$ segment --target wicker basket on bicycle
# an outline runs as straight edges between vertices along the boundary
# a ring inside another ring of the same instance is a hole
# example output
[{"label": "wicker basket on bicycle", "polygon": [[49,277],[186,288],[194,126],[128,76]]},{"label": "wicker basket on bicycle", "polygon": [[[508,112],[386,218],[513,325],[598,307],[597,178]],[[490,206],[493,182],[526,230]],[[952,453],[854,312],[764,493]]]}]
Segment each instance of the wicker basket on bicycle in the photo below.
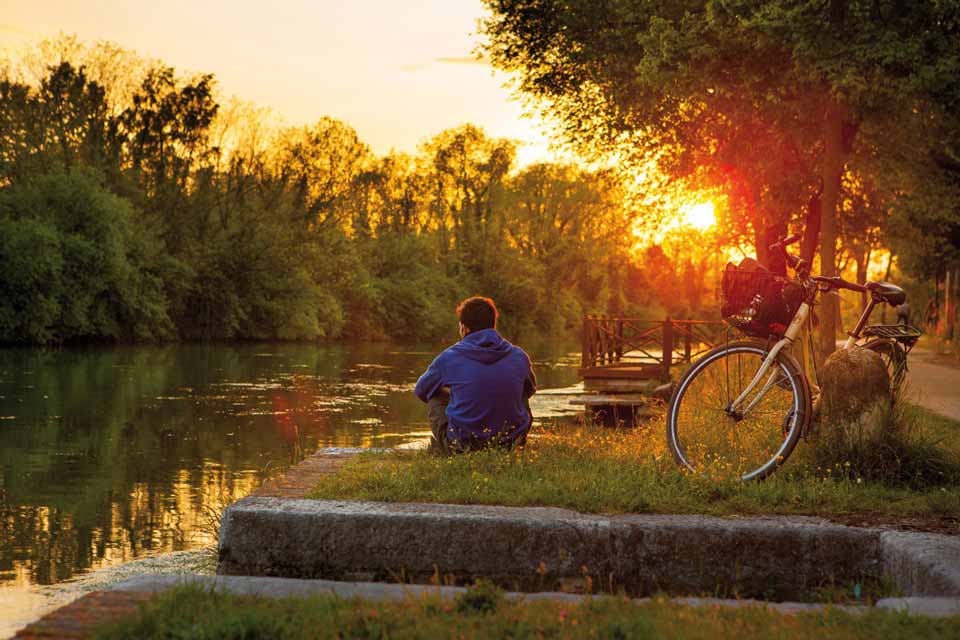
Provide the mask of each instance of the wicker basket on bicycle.
[{"label": "wicker basket on bicycle", "polygon": [[721,281],[721,314],[724,321],[747,335],[763,338],[781,337],[786,330],[804,298],[804,289],[800,283],[769,271],[756,261],[748,258],[737,265],[728,262]]}]

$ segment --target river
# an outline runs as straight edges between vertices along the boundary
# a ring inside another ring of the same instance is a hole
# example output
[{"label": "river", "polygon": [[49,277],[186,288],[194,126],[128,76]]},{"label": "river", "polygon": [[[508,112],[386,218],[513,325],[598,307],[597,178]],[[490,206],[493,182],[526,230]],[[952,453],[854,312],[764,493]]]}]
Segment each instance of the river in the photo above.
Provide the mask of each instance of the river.
[{"label": "river", "polygon": [[[0,637],[6,636],[27,621],[90,588],[139,571],[174,571],[186,566],[210,567],[210,555],[201,551],[215,543],[216,519],[222,508],[288,467],[295,460],[321,447],[419,447],[430,437],[423,406],[412,394],[412,385],[441,345],[257,343],[64,349],[0,349]],[[576,385],[577,346],[551,343],[528,346],[542,389]],[[563,416],[570,409],[564,396],[544,394],[533,398],[532,411],[541,420]]]}]

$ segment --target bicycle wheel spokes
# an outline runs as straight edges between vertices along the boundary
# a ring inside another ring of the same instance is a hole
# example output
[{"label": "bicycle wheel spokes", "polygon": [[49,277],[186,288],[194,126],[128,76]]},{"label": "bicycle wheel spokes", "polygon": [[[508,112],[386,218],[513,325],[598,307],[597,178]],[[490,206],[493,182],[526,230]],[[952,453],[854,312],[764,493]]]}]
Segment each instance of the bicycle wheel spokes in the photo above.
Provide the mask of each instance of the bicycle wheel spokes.
[{"label": "bicycle wheel spokes", "polygon": [[677,446],[684,463],[691,470],[717,478],[749,478],[758,475],[771,464],[775,465],[796,425],[796,410],[800,401],[797,385],[785,367],[776,362],[738,406],[739,414],[732,415],[725,410],[748,386],[763,362],[764,354],[750,351],[732,351],[717,355],[693,372],[677,399],[674,420]]}]

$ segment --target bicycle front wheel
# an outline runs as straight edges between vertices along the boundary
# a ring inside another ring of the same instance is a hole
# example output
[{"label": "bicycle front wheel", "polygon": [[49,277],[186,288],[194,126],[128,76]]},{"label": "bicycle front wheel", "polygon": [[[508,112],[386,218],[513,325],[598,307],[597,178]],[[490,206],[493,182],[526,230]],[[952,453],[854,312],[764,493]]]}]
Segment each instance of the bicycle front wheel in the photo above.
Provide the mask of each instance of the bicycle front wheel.
[{"label": "bicycle front wheel", "polygon": [[756,480],[767,477],[793,452],[811,412],[811,395],[808,383],[795,360],[782,351],[756,385],[733,411],[731,405],[749,386],[769,353],[765,343],[757,341],[744,341],[720,346],[708,352],[688,369],[679,382],[668,407],[667,416],[668,445],[677,463],[689,471],[720,479]]}]

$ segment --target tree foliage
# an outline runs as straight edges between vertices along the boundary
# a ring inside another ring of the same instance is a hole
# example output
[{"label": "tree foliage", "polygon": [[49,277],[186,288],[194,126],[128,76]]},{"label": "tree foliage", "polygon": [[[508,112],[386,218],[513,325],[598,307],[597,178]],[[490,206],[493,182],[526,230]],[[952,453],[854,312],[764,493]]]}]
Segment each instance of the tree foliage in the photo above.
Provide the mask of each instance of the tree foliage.
[{"label": "tree foliage", "polygon": [[[547,163],[518,170],[512,141],[492,138],[471,124],[447,130],[424,142],[416,154],[376,157],[348,124],[326,117],[307,127],[269,127],[258,110],[235,102],[222,106],[212,75],[183,77],[160,63],[141,64],[110,47],[85,50],[69,39],[42,74],[32,59],[0,80],[0,341],[41,343],[87,340],[392,338],[421,339],[455,335],[455,303],[471,293],[494,296],[501,308],[508,332],[563,332],[578,327],[584,312],[644,312],[652,297],[626,275],[633,248],[623,240],[631,225],[615,175]],[[131,78],[108,73],[110,60],[121,62]]]},{"label": "tree foliage", "polygon": [[[645,0],[487,0],[487,51],[496,65],[515,74],[518,88],[563,124],[569,141],[598,155],[617,151],[641,168],[653,163],[673,179],[724,191],[740,214],[731,218],[731,230],[751,241],[763,261],[769,240],[793,225],[811,221],[810,230],[821,229],[821,271],[832,276],[842,253],[836,251],[843,202],[842,185],[863,185],[880,198],[870,198],[870,206],[884,206],[902,219],[930,221],[929,231],[937,230],[939,214],[921,193],[928,181],[947,191],[943,170],[957,165],[956,114],[960,91],[960,3],[949,1],[911,4],[896,0],[706,0],[659,2]],[[824,346],[834,344],[832,300],[825,303]],[[947,216],[957,220],[955,200]]]},{"label": "tree foliage", "polygon": [[4,274],[0,282],[0,340],[38,342],[78,339],[131,339],[166,336],[171,329],[162,282],[164,265],[151,258],[145,235],[137,232],[131,204],[103,189],[94,177],[77,170],[65,173],[49,173],[0,191],[0,273]]}]

